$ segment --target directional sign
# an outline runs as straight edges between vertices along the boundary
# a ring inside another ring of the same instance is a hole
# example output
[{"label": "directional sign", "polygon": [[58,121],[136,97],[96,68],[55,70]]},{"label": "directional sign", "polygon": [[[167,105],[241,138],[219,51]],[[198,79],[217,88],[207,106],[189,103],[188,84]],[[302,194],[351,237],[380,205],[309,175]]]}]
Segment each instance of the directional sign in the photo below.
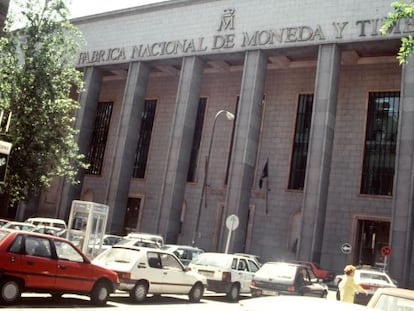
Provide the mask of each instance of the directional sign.
[{"label": "directional sign", "polygon": [[351,244],[347,243],[343,243],[345,244],[342,244],[341,249],[342,253],[345,254],[349,254],[351,252],[352,248]]}]

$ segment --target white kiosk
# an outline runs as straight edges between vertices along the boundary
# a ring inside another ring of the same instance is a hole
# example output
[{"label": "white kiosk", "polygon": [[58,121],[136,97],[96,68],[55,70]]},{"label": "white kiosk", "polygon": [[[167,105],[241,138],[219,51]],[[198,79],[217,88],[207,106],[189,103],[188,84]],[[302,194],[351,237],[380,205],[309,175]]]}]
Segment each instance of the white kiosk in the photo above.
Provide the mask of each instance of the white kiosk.
[{"label": "white kiosk", "polygon": [[93,202],[87,201],[74,200],[72,203],[68,224],[67,234],[67,238],[75,243],[88,257],[93,258],[100,252],[106,228],[109,210],[109,206]]}]

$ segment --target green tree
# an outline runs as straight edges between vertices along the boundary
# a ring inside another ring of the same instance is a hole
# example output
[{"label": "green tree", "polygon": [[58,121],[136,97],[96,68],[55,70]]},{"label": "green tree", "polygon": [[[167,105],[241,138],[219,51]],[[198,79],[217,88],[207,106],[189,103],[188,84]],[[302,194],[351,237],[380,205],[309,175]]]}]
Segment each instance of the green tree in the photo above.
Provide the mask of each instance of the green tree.
[{"label": "green tree", "polygon": [[[392,31],[396,25],[400,22],[401,19],[408,19],[414,17],[414,0],[410,0],[406,1],[399,0],[392,3],[391,6],[395,11],[389,13],[385,19],[383,24],[380,30],[383,35],[385,35]],[[401,64],[406,63],[409,57],[414,51],[414,41],[413,36],[409,35],[401,38],[401,45],[398,53],[397,58]]]},{"label": "green tree", "polygon": [[[75,183],[78,169],[85,166],[75,139],[77,131],[74,127],[74,116],[79,104],[70,97],[82,88],[82,74],[74,68],[75,60],[82,38],[79,31],[68,21],[69,12],[64,0],[27,0],[19,4],[19,13],[11,11],[6,23],[4,37],[0,38],[0,109],[11,111],[12,115],[8,136],[2,138],[12,143],[12,148],[9,160],[6,182],[0,186],[0,191],[9,197],[12,202],[31,200],[50,185],[51,179],[56,176],[65,176],[70,182]],[[17,30],[12,30],[17,23],[19,25]]]}]

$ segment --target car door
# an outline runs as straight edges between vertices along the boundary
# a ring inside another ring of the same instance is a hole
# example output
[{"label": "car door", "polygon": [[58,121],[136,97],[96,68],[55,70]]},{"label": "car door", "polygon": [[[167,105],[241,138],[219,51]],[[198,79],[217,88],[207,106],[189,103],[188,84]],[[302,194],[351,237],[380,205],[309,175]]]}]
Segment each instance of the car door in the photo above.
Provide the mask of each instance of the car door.
[{"label": "car door", "polygon": [[95,282],[96,276],[92,275],[91,268],[91,264],[79,253],[77,249],[67,242],[62,240],[54,240],[57,258],[56,287],[57,290],[77,292],[87,292],[91,290]]},{"label": "car door", "polygon": [[323,294],[323,287],[319,284],[312,281],[317,278],[315,278],[313,273],[310,269],[303,267],[302,267],[298,269],[298,272],[301,285],[300,292],[305,296],[312,296],[321,297]]},{"label": "car door", "polygon": [[236,281],[236,280],[240,282],[240,292],[243,293],[250,292],[249,284],[250,284],[252,273],[249,272],[248,265],[248,260],[244,258],[238,258],[237,261],[236,269],[235,269],[234,273],[236,277],[234,280],[232,276],[232,281]]},{"label": "car door", "polygon": [[165,253],[160,253],[163,280],[162,289],[163,293],[177,293],[175,294],[184,293],[188,293],[195,282],[195,277],[188,273],[184,270],[182,265],[176,257],[171,254]]},{"label": "car door", "polygon": [[147,254],[148,268],[141,270],[140,277],[148,280],[150,284],[149,289],[149,293],[163,293],[164,272],[162,268],[161,260],[159,252],[153,251],[148,251]]},{"label": "car door", "polygon": [[55,285],[56,275],[56,261],[52,254],[50,240],[46,238],[37,236],[27,235],[23,235],[23,246],[20,267],[22,273],[24,273],[26,281],[25,286],[29,288],[40,288],[53,289]]}]

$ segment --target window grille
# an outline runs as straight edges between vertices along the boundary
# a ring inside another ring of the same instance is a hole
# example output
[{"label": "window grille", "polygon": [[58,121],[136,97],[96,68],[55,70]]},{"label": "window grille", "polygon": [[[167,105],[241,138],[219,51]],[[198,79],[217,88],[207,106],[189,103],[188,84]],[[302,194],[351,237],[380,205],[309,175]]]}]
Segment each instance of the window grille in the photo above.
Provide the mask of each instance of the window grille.
[{"label": "window grille", "polygon": [[139,137],[136,151],[135,162],[133,170],[133,178],[144,178],[147,164],[149,150],[151,139],[152,130],[154,121],[157,100],[145,100],[144,106],[144,110],[141,117],[141,125],[139,133]]},{"label": "window grille", "polygon": [[96,175],[100,175],[102,170],[103,162],[106,146],[113,104],[112,102],[102,102],[98,103],[94,127],[88,153],[86,158],[86,162],[90,164],[86,172],[87,174]]},{"label": "window grille", "polygon": [[369,97],[367,119],[365,137],[365,145],[361,183],[360,194],[385,195],[391,196],[393,189],[393,183],[395,168],[395,159],[397,139],[399,112],[400,92],[370,92]]},{"label": "window grille", "polygon": [[289,178],[288,189],[303,190],[306,172],[308,150],[312,116],[313,102],[313,94],[299,94],[296,119],[295,132],[292,150],[292,155]]}]

